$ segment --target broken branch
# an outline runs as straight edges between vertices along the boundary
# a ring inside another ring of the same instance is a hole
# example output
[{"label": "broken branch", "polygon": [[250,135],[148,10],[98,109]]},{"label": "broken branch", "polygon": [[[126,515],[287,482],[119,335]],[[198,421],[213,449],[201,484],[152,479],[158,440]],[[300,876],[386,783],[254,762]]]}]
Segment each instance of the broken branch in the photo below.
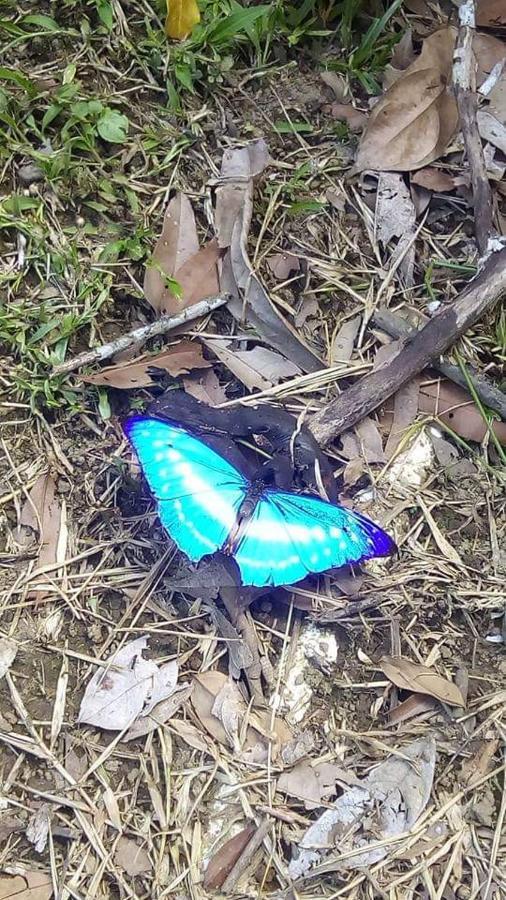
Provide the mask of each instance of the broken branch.
[{"label": "broken branch", "polygon": [[[484,405],[497,412],[506,421],[506,395],[492,383],[473,368],[467,364],[466,369],[467,375],[477,395]],[[394,313],[388,309],[378,309],[373,314],[373,322],[383,331],[394,339],[403,338],[416,333],[417,328],[411,325],[401,316]],[[468,391],[468,383],[460,367],[449,362],[443,357],[432,362],[433,367],[447,378]]]},{"label": "broken branch", "polygon": [[321,445],[326,445],[341,433],[350,428],[383,403],[406,382],[436,360],[482,317],[487,310],[506,295],[506,248],[490,256],[482,270],[464,289],[454,302],[444,308],[420,330],[408,338],[393,358],[380,368],[366,375],[346,390],[336,399],[313,416],[309,424],[312,432]]},{"label": "broken branch", "polygon": [[179,326],[208,314],[227,303],[230,295],[222,294],[199,302],[185,309],[179,314],[171,316],[163,316],[152,323],[132,330],[107,343],[85,352],[53,368],[52,376],[62,375],[74,371],[83,366],[93,364],[111,357],[135,344],[140,344],[156,336],[165,334]]}]

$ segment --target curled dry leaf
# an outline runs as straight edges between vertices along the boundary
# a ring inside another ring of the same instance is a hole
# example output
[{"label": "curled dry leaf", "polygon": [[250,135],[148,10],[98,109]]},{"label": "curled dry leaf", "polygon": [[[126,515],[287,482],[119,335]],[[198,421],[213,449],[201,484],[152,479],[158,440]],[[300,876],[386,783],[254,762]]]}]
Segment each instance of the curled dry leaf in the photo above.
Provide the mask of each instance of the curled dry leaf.
[{"label": "curled dry leaf", "polygon": [[425,40],[420,55],[395,82],[373,108],[359,147],[355,168],[356,172],[368,169],[379,171],[408,171],[421,168],[439,157],[444,153],[457,129],[458,117],[456,102],[451,89],[451,82],[455,31],[449,27],[437,31]]},{"label": "curled dry leaf", "polygon": [[216,407],[228,400],[224,387],[220,383],[214,369],[210,368],[203,372],[193,373],[190,376],[183,379],[185,391],[197,399],[211,406]]},{"label": "curled dry leaf", "polygon": [[340,362],[347,362],[351,357],[353,352],[354,344],[360,328],[361,320],[361,316],[356,316],[344,322],[339,329],[333,339],[331,349],[331,365]]},{"label": "curled dry leaf", "polygon": [[177,663],[171,662],[159,667],[154,661],[144,659],[142,652],[147,646],[148,638],[140,637],[126,645],[108,659],[106,667],[97,669],[86,689],[79,712],[78,723],[87,723],[104,729],[121,730],[134,723],[138,716],[147,715],[152,711],[154,705],[166,699],[174,692],[177,679]]},{"label": "curled dry leaf", "polygon": [[[56,494],[56,483],[51,474],[47,473],[40,476],[35,483],[21,511],[20,526],[31,528],[39,534],[39,544],[38,563],[40,567],[53,565],[65,560],[67,534],[65,522],[66,518],[65,503],[61,504]],[[41,575],[29,596],[41,601],[47,594],[44,585],[46,577]]]},{"label": "curled dry leaf", "polygon": [[268,147],[262,139],[241,148],[233,148],[224,152],[221,173],[222,181],[216,191],[216,227],[219,246],[226,250],[222,263],[220,282],[221,289],[231,294],[232,299],[227,306],[236,319],[243,324],[245,320],[268,345],[280,351],[303,371],[310,372],[318,370],[322,362],[302,340],[294,327],[289,324],[273,304],[252,268],[247,252],[247,241],[253,209],[253,178],[265,169],[269,161]]},{"label": "curled dry leaf", "polygon": [[205,890],[217,890],[221,888],[226,878],[250,841],[257,829],[253,823],[248,825],[224,843],[214,855],[210,859],[204,874],[203,885]]},{"label": "curled dry leaf", "polygon": [[211,366],[210,362],[203,358],[201,344],[187,340],[180,342],[174,346],[154,354],[145,354],[127,362],[107,367],[92,375],[82,376],[82,380],[88,383],[123,389],[129,389],[153,385],[157,381],[153,378],[154,370],[158,369],[167,372],[174,377]]},{"label": "curled dry leaf", "polygon": [[255,347],[250,350],[230,350],[230,342],[217,339],[203,339],[205,344],[232,373],[250,390],[266,390],[286,378],[291,378],[302,374],[300,369],[293,363],[276,352],[264,347]]},{"label": "curled dry leaf", "polygon": [[383,656],[379,662],[380,667],[386,676],[399,688],[431,696],[443,702],[456,706],[464,707],[465,703],[460,689],[453,683],[437,674],[434,669],[415,663],[403,657]]},{"label": "curled dry leaf", "polygon": [[209,671],[204,673],[194,676],[194,688],[191,698],[191,703],[202,725],[222,745],[235,747],[237,753],[238,734],[243,736],[244,720],[248,716],[248,724],[242,745],[241,756],[245,763],[249,760],[259,762],[267,758],[268,742],[272,744],[273,758],[277,756],[278,748],[292,740],[291,731],[279,717],[274,720],[274,732],[271,732],[271,712],[266,710],[248,711],[247,705],[235,683],[218,671]]},{"label": "curled dry leaf", "polygon": [[[368,776],[346,791],[305,832],[298,844],[298,856],[289,864],[289,875],[294,879],[303,876],[314,866],[318,865],[318,873],[368,867],[387,856],[391,848],[386,841],[411,829],[429,800],[434,774],[436,754],[435,742],[432,737],[415,741],[401,750],[402,756],[392,756],[375,768]],[[335,847],[339,839],[339,857],[325,863],[326,849]],[[343,858],[347,851],[360,849],[360,853]]]},{"label": "curled dry leaf", "polygon": [[115,847],[114,858],[115,863],[132,877],[148,872],[152,870],[152,865],[147,850],[132,839],[121,835]]}]

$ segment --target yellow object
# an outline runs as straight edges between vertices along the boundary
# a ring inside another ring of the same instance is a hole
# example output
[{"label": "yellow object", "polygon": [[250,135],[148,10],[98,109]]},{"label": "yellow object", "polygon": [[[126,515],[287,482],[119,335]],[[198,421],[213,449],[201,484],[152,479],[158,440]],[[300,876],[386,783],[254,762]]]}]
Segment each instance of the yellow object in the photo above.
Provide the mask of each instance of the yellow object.
[{"label": "yellow object", "polygon": [[200,14],[196,0],[167,0],[167,15],[165,25],[165,31],[168,37],[177,40],[184,40],[191,32],[194,27],[200,20]]}]

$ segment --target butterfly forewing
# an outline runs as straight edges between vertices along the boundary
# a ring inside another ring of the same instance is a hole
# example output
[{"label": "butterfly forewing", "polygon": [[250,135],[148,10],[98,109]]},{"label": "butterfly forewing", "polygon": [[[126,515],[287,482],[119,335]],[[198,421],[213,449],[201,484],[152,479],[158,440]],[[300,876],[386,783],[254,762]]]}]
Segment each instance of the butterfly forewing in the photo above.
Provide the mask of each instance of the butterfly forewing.
[{"label": "butterfly forewing", "polygon": [[256,507],[254,514],[244,528],[240,541],[233,554],[239,567],[244,585],[278,585],[295,583],[310,573],[319,573],[331,568],[359,562],[372,557],[388,555],[395,550],[395,543],[383,530],[361,515],[311,496],[273,490],[265,492]]},{"label": "butterfly forewing", "polygon": [[193,561],[198,561],[205,555],[219,550],[225,542],[236,521],[238,511],[246,495],[248,482],[236,468],[203,442],[178,426],[160,420],[141,417],[136,417],[126,422],[125,431],[135,450],[149,486],[157,501],[160,520],[179,548]]}]

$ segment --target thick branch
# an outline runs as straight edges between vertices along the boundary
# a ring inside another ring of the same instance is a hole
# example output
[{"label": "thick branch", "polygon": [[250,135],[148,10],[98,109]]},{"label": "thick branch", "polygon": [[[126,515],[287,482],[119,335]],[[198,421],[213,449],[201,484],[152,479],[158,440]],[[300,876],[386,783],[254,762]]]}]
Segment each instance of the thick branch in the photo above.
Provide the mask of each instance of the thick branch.
[{"label": "thick branch", "polygon": [[311,430],[320,444],[325,445],[332,441],[337,435],[353,426],[391,396],[407,381],[437,359],[480,319],[487,310],[506,295],[506,248],[490,256],[481,272],[465,287],[461,294],[452,304],[445,307],[419,331],[409,338],[394,357],[379,369],[367,374],[326,407],[314,415],[310,423]]},{"label": "thick branch", "polygon": [[[470,366],[466,365],[467,378],[473,386],[476,393],[484,405],[495,411],[506,421],[506,395],[490,381]],[[407,337],[416,333],[417,328],[412,326],[401,316],[385,308],[374,311],[373,316],[374,324],[394,339]],[[432,366],[447,378],[467,390],[469,389],[468,381],[460,367],[449,362],[445,358],[433,361]]]}]

